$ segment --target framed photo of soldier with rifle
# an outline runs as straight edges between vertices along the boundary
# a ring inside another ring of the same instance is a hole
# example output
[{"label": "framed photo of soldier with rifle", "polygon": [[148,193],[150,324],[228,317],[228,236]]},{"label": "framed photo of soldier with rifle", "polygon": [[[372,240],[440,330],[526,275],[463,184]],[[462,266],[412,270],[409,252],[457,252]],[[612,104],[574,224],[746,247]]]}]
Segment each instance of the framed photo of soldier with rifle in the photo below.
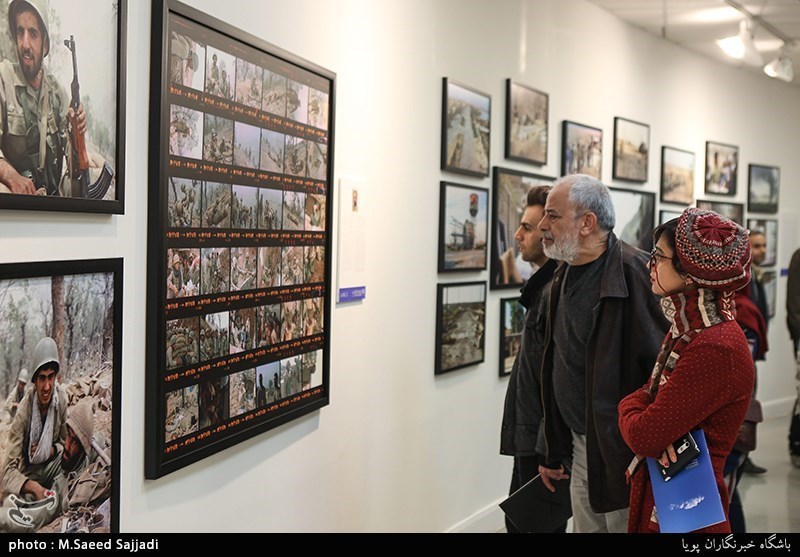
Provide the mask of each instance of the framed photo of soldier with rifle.
[{"label": "framed photo of soldier with rifle", "polygon": [[331,266],[335,74],[184,4],[171,0],[153,2],[149,191],[145,476],[152,480],[329,405]]},{"label": "framed photo of soldier with rifle", "polygon": [[124,213],[124,177],[125,57],[127,0],[83,0],[78,4],[61,0],[0,0],[0,153],[0,209],[8,209],[120,214]]},{"label": "framed photo of soldier with rifle", "polygon": [[111,259],[0,264],[0,402],[0,511],[0,533],[106,533],[119,531],[119,477],[120,454],[122,258]]}]

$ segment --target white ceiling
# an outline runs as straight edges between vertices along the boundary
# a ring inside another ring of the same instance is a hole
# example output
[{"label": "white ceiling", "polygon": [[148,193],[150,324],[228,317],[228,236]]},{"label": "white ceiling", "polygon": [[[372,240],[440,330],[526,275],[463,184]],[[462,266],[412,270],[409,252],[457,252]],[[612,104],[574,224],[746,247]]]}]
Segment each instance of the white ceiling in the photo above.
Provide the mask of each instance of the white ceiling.
[{"label": "white ceiling", "polygon": [[800,0],[645,0],[588,0],[623,20],[646,31],[689,49],[723,62],[747,68],[760,73],[767,79],[761,68],[750,67],[724,54],[713,41],[738,34],[740,21],[746,16],[733,6],[739,6],[755,17],[754,39],[755,45],[767,63],[775,59],[784,42],[758,23],[760,19],[787,39],[794,42],[789,51],[793,58],[796,77],[791,85],[800,86]]}]

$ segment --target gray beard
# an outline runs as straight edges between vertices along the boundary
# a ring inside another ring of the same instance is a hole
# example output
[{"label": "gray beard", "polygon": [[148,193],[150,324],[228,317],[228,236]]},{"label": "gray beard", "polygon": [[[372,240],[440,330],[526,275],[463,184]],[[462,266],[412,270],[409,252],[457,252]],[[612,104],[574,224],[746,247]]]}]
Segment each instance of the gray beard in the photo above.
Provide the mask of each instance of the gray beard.
[{"label": "gray beard", "polygon": [[544,252],[547,257],[552,259],[564,261],[569,264],[572,264],[578,255],[579,247],[579,239],[577,235],[571,237],[567,237],[560,241],[555,240],[552,245],[543,244]]}]

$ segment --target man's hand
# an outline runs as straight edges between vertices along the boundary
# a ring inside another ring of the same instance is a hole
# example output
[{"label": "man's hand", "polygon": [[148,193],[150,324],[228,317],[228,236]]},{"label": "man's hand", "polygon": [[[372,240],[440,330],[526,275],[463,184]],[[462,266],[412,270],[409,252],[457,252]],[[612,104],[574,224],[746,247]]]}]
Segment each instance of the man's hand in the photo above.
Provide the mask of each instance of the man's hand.
[{"label": "man's hand", "polygon": [[72,125],[77,127],[77,131],[81,134],[85,134],[87,129],[86,118],[86,114],[84,110],[84,106],[82,102],[78,108],[77,112],[70,106],[67,115]]},{"label": "man's hand", "polygon": [[36,188],[32,180],[19,174],[15,168],[4,158],[0,158],[0,182],[10,190],[10,193],[36,195]]},{"label": "man's hand", "polygon": [[566,474],[563,465],[556,469],[552,469],[539,465],[538,469],[544,484],[550,492],[555,492],[555,487],[552,483],[552,481],[556,481],[564,479],[569,479],[569,475]]},{"label": "man's hand", "polygon": [[40,500],[44,499],[48,495],[46,494],[47,490],[43,486],[34,480],[28,479],[23,485],[20,492],[31,494],[36,500]]}]

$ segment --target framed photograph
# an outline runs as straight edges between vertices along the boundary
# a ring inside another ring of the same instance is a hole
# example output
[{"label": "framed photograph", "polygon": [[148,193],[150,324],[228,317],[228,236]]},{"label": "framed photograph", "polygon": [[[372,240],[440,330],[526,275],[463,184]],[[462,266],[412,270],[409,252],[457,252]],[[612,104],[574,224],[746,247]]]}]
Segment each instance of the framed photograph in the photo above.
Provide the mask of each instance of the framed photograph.
[{"label": "framed photograph", "polygon": [[710,141],[706,141],[705,181],[705,194],[710,194],[732,196],[736,196],[737,186],[738,158],[739,152],[739,147]]},{"label": "framed photograph", "polygon": [[602,180],[602,129],[596,128],[565,120],[562,125],[562,154],[561,175],[578,174],[586,174]]},{"label": "framed photograph", "polygon": [[492,217],[492,251],[490,289],[500,289],[521,288],[534,272],[530,262],[523,261],[514,237],[527,203],[527,193],[533,186],[552,185],[556,178],[497,167],[493,168]]},{"label": "framed photograph", "polygon": [[614,153],[612,171],[613,179],[632,182],[645,183],[648,178],[648,165],[650,146],[650,129],[649,125],[637,122],[620,117],[614,117]]},{"label": "framed photograph", "polygon": [[714,211],[727,218],[745,227],[744,208],[744,204],[727,202],[720,202],[708,200],[697,200],[696,207],[703,209]]},{"label": "framed photograph", "polygon": [[525,309],[519,302],[518,296],[511,298],[500,298],[500,305],[501,312],[500,321],[500,350],[499,377],[510,375],[515,359],[521,347],[522,336],[525,325]]},{"label": "framed photograph", "polygon": [[776,311],[777,279],[776,281],[777,274],[776,271],[765,271],[762,276],[762,282],[766,294],[769,317],[774,318]]},{"label": "framed photograph", "polygon": [[439,232],[439,253],[438,268],[439,272],[478,270],[487,269],[487,260],[488,201],[489,189],[480,188],[447,182],[441,182]]},{"label": "framed photograph", "polygon": [[780,170],[778,167],[750,164],[749,169],[748,197],[747,210],[750,212],[754,212],[774,214],[778,212],[780,180]]},{"label": "framed photograph", "polygon": [[652,233],[655,227],[655,194],[651,192],[646,192],[614,188],[609,188],[616,212],[616,225],[613,231],[618,238],[633,246],[648,252],[652,249]]},{"label": "framed photograph", "polygon": [[[3,154],[0,184],[0,209],[122,214],[124,210],[125,98],[126,0],[85,0],[77,13],[73,4],[51,0],[42,0],[35,5],[21,1],[5,3],[0,18],[4,32],[0,41],[5,58],[0,64],[0,75],[10,91],[43,90],[48,94],[45,102],[31,104],[20,94],[5,94],[0,110],[3,132],[0,136],[0,150]],[[31,45],[24,44],[7,32],[21,24],[33,28]],[[47,115],[46,138],[40,139],[40,123],[45,111]]]},{"label": "framed photograph", "polygon": [[100,533],[119,532],[121,389],[122,259],[0,264],[0,394],[5,402],[0,412],[0,455],[3,498],[0,514],[0,533]]},{"label": "framed photograph", "polygon": [[667,222],[673,219],[681,217],[682,211],[664,210],[659,210],[659,225]]},{"label": "framed photograph", "polygon": [[672,203],[690,206],[694,201],[695,165],[695,153],[667,146],[662,146],[661,183],[660,197],[662,203]]},{"label": "framed photograph", "polygon": [[509,79],[506,82],[506,119],[505,158],[513,160],[540,165],[547,165],[548,153],[549,95]]},{"label": "framed photograph", "polygon": [[155,479],[329,404],[331,256],[335,82],[334,73],[176,1],[158,0],[153,9],[149,190],[145,446],[145,476]]},{"label": "framed photograph", "polygon": [[770,267],[776,265],[777,259],[778,235],[778,221],[773,219],[747,219],[747,229],[751,232],[759,231],[765,235],[767,252],[764,260],[761,264],[761,267]]},{"label": "framed photograph", "polygon": [[491,96],[487,94],[447,78],[443,78],[442,137],[441,170],[475,176],[489,176],[490,163]]},{"label": "framed photograph", "polygon": [[440,374],[484,362],[485,356],[486,282],[464,282],[458,283],[438,284],[435,358],[435,374]]}]

